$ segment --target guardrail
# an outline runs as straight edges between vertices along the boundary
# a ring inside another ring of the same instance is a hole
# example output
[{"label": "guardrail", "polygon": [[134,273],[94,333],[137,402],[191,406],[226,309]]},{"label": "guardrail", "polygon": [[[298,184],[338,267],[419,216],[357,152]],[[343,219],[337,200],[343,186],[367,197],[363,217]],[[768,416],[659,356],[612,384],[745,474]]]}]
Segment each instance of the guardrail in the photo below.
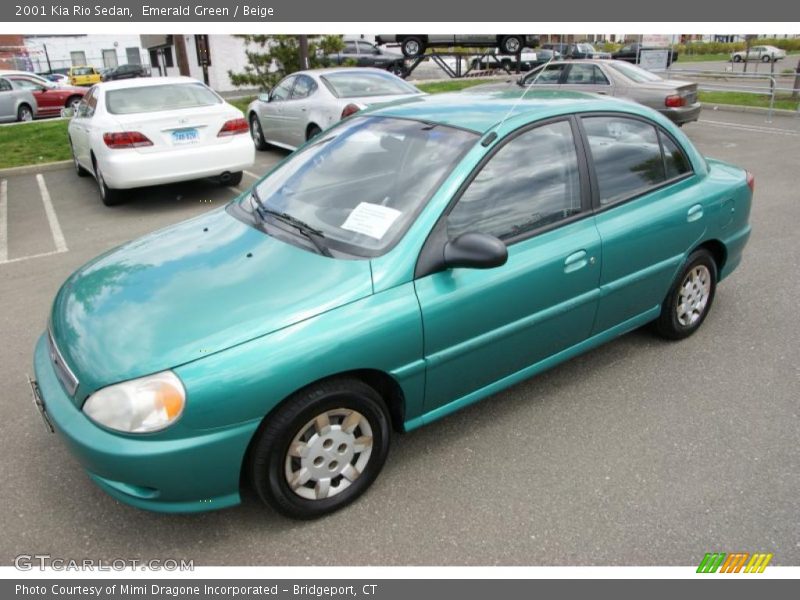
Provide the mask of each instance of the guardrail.
[{"label": "guardrail", "polygon": [[[783,76],[781,74],[735,73],[724,71],[709,71],[685,69],[669,69],[666,73],[671,78],[678,77],[690,80],[698,84],[698,89],[706,91],[724,91],[769,96],[769,107],[766,122],[771,123],[774,112],[774,107],[776,96],[783,92],[800,95],[800,88],[793,88],[794,73]],[[784,86],[779,80],[785,77],[792,80],[788,87]],[[800,98],[798,104],[795,116],[800,116]]]}]

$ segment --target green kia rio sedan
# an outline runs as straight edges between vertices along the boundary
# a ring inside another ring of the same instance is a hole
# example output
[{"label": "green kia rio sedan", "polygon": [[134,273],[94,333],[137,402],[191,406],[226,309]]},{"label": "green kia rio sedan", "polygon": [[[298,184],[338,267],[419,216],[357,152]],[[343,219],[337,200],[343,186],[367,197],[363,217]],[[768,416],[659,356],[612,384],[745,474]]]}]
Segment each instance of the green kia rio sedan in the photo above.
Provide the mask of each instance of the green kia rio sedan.
[{"label": "green kia rio sedan", "polygon": [[225,207],[137,239],[96,258],[68,278],[54,300],[47,328],[35,348],[34,398],[40,409],[95,482],[115,498],[140,508],[172,512],[200,511],[237,505],[243,484],[280,512],[299,519],[322,515],[350,503],[373,483],[385,462],[393,432],[411,431],[645,324],[672,341],[696,332],[710,310],[717,285],[739,265],[748,236],[753,177],[741,168],[703,157],[677,127],[650,109],[631,103],[570,92],[485,92],[427,96],[358,112],[289,155],[247,193]]}]

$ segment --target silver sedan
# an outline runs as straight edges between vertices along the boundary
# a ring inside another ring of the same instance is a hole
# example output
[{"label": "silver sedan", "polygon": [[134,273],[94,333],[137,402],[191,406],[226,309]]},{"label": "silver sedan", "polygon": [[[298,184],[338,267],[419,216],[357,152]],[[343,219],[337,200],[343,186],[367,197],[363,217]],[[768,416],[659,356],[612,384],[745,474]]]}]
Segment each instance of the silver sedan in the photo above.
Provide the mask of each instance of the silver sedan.
[{"label": "silver sedan", "polygon": [[11,80],[4,77],[0,77],[0,122],[15,121],[32,121],[37,109],[37,103],[31,91],[21,88]]},{"label": "silver sedan", "polygon": [[301,71],[285,77],[267,94],[262,94],[248,106],[247,116],[252,137],[257,148],[263,151],[269,144],[293,150],[342,119],[372,104],[388,102],[423,95],[419,89],[383,69],[363,68],[332,68]]},{"label": "silver sedan", "polygon": [[702,108],[697,96],[697,83],[665,79],[656,74],[624,61],[593,60],[552,61],[525,74],[517,80],[476,87],[500,89],[536,87],[534,89],[552,89],[591,92],[631,100],[655,109],[679,125],[698,120]]}]

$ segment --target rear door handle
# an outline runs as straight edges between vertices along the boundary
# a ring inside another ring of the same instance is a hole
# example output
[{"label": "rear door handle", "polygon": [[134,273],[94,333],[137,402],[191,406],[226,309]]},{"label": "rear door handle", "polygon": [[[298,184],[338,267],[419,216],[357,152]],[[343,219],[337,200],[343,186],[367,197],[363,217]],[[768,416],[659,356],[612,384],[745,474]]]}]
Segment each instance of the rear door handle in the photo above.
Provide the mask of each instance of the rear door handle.
[{"label": "rear door handle", "polygon": [[588,259],[586,250],[580,250],[573,253],[566,258],[564,264],[564,273],[571,273],[584,267],[592,261],[593,263],[593,259]]},{"label": "rear door handle", "polygon": [[687,222],[693,222],[699,220],[703,215],[703,208],[701,204],[696,204],[689,209],[687,213]]}]

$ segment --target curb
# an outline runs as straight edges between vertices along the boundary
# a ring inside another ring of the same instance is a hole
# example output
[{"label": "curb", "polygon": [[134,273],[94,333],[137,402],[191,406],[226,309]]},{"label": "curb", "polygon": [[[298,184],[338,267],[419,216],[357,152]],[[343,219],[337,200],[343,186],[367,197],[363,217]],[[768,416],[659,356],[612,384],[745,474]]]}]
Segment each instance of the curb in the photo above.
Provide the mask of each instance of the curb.
[{"label": "curb", "polygon": [[[715,110],[720,110],[728,112],[751,113],[768,115],[770,111],[768,108],[725,104],[716,103],[702,102],[701,104],[704,109]],[[773,116],[778,116],[795,117],[800,115],[800,111],[795,111],[784,109],[773,109],[772,112]]]},{"label": "curb", "polygon": [[0,169],[0,177],[11,176],[60,170],[70,168],[73,164],[72,160],[61,161],[36,164]]}]

